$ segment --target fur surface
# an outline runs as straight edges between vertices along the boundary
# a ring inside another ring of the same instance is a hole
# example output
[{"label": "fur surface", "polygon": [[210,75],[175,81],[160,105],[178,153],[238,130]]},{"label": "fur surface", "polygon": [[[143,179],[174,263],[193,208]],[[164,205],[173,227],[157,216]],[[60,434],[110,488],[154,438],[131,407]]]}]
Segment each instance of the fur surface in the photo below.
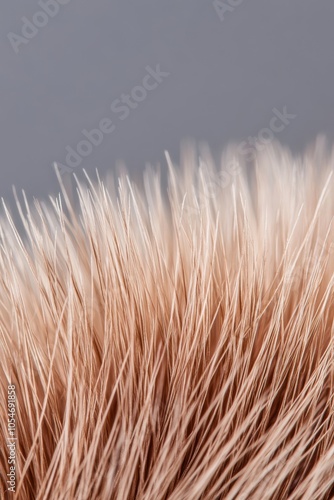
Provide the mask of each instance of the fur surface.
[{"label": "fur surface", "polygon": [[192,151],[188,151],[179,170],[169,162],[168,199],[163,196],[158,175],[147,172],[143,189],[136,188],[124,175],[115,187],[98,182],[78,187],[80,210],[74,210],[65,193],[45,205],[36,202],[34,211],[26,204],[19,205],[26,233],[22,239],[8,216],[1,224],[0,273],[1,407],[1,468],[2,493],[7,489],[8,460],[7,385],[16,385],[16,499],[174,499],[325,499],[334,497],[334,271],[333,234],[334,196],[333,155],[315,151],[298,158],[275,146],[258,155],[248,168],[231,148],[226,154],[217,172],[207,151],[200,162]]}]

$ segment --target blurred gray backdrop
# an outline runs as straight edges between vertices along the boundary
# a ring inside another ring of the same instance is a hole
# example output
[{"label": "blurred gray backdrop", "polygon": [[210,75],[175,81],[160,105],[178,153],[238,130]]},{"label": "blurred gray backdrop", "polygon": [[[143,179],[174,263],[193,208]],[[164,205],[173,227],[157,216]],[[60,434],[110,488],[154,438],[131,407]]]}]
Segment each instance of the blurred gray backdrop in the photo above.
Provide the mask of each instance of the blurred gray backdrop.
[{"label": "blurred gray backdrop", "polygon": [[[1,4],[0,26],[2,35],[0,77],[1,92],[0,143],[1,150],[0,195],[12,201],[12,184],[19,190],[24,189],[29,197],[36,196],[43,198],[58,191],[58,184],[52,165],[55,160],[66,167],[66,155],[86,138],[81,131],[89,132],[102,124],[108,133],[93,135],[89,144],[80,144],[81,158],[72,158],[73,172],[84,168],[93,175],[96,167],[103,174],[114,169],[118,160],[123,160],[134,177],[140,176],[146,163],[165,165],[164,150],[169,150],[173,158],[178,159],[181,140],[189,138],[208,142],[213,151],[218,152],[231,141],[240,141],[256,134],[270,123],[274,109],[297,115],[289,125],[277,134],[276,138],[296,151],[300,151],[319,133],[325,133],[332,141],[334,137],[333,91],[334,87],[334,0],[230,0],[218,2],[199,0],[132,0],[11,0]],[[148,90],[142,87],[145,76]]]}]

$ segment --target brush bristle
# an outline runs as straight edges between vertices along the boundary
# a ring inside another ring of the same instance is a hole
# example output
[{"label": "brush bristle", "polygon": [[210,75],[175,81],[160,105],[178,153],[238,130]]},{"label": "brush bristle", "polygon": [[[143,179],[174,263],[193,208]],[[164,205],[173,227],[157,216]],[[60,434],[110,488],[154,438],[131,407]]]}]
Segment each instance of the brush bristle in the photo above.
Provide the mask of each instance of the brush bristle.
[{"label": "brush bristle", "polygon": [[17,231],[8,212],[0,234],[1,443],[1,478],[3,491],[8,490],[8,384],[16,386],[15,490],[17,499],[174,499],[325,499],[334,497],[334,261],[333,240],[334,191],[333,156],[308,153],[299,159],[282,149],[270,148],[245,165],[232,148],[216,171],[208,151],[199,160],[189,150],[180,168],[175,167],[168,156],[168,197],[164,197],[158,176],[147,172],[140,190],[124,175],[115,187],[101,183],[78,184],[78,211],[64,193],[46,205],[36,203],[35,211],[18,201],[26,236]]}]

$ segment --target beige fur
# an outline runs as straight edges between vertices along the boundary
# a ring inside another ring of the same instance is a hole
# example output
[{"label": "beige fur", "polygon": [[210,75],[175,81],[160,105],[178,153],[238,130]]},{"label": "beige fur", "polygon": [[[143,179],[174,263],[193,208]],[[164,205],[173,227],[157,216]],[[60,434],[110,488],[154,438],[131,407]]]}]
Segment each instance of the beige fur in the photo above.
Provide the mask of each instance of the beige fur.
[{"label": "beige fur", "polygon": [[37,203],[35,212],[25,202],[20,207],[27,235],[21,238],[9,219],[1,223],[0,247],[1,437],[1,479],[3,492],[8,471],[7,426],[7,384],[16,384],[16,499],[173,499],[325,499],[334,497],[334,271],[333,232],[334,198],[333,156],[317,150],[299,158],[282,149],[272,146],[250,163],[237,156],[233,147],[225,154],[218,173],[205,150],[198,166],[196,155],[188,152],[179,170],[169,162],[168,201],[163,197],[158,176],[147,172],[142,189],[137,188],[123,175],[116,188],[99,183],[79,187],[80,210],[75,210],[64,193],[46,206]]}]

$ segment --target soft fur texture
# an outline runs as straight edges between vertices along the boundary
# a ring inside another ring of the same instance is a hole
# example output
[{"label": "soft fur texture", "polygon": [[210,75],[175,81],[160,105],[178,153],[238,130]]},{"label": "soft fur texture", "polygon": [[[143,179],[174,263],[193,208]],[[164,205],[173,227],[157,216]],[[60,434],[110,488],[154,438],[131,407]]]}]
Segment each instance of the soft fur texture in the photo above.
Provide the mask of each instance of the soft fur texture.
[{"label": "soft fur texture", "polygon": [[147,172],[142,188],[137,188],[123,175],[116,186],[89,182],[78,187],[80,209],[74,209],[65,192],[47,205],[36,203],[33,212],[25,202],[19,205],[26,233],[21,239],[7,211],[7,222],[1,222],[0,246],[1,438],[1,483],[4,492],[8,473],[7,384],[16,385],[16,499],[152,499],[325,499],[334,497],[334,271],[333,234],[334,197],[333,154],[311,149],[299,159],[283,149],[272,147],[252,158],[238,157],[233,148],[226,152],[217,173],[207,150],[199,158],[189,149],[180,168],[173,166],[168,156],[168,197],[164,197],[158,175]]}]

